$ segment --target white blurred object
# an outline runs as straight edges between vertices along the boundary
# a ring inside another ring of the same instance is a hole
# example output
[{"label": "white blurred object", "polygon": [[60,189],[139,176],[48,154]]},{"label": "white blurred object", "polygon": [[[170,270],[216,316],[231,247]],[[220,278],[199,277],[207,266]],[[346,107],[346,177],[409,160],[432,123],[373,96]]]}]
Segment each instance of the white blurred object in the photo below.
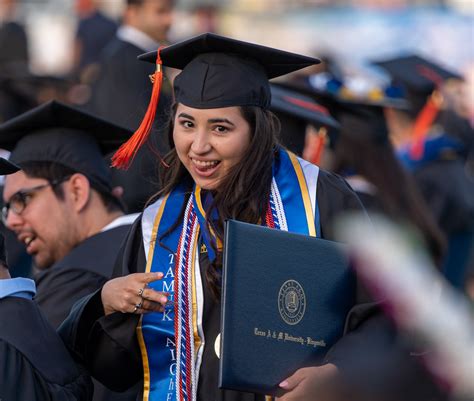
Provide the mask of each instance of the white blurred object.
[{"label": "white blurred object", "polygon": [[447,384],[455,396],[470,397],[474,396],[474,320],[468,300],[461,294],[454,290],[434,268],[425,251],[417,243],[415,236],[383,218],[373,219],[373,226],[362,217],[356,216],[346,216],[340,220],[336,226],[337,239],[347,243],[355,259],[355,267],[359,275],[369,288],[379,299],[382,295],[390,315],[401,329],[421,336],[429,345],[432,351],[426,354],[425,360],[428,368],[433,374]]}]

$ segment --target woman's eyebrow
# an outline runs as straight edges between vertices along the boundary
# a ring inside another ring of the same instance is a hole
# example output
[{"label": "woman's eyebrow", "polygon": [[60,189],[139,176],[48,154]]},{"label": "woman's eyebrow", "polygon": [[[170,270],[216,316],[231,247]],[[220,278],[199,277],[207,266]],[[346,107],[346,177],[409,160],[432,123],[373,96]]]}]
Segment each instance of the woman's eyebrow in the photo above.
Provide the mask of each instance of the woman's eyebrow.
[{"label": "woman's eyebrow", "polygon": [[236,125],[229,120],[225,118],[213,118],[215,119],[210,119],[209,118],[208,123],[214,124],[215,123],[226,123],[230,125],[234,126]]},{"label": "woman's eyebrow", "polygon": [[184,118],[192,120],[195,120],[194,117],[185,113],[181,113],[177,116],[180,118]]}]

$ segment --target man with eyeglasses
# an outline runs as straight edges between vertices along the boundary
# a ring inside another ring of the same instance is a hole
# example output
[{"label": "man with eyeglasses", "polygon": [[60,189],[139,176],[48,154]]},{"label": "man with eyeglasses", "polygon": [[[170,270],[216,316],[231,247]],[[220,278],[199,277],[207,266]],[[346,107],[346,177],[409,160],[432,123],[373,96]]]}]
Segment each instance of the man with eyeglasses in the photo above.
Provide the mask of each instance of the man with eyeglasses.
[{"label": "man with eyeglasses", "polygon": [[[6,257],[3,234],[0,232],[0,322],[0,389],[0,400],[26,400],[30,401],[43,400],[90,400],[92,396],[92,384],[89,377],[75,364],[61,340],[44,316],[33,299],[36,291],[34,281],[26,278],[10,278]],[[15,173],[20,168],[4,159],[0,159],[0,175]]]},{"label": "man with eyeglasses", "polygon": [[[103,155],[115,149],[120,143],[132,134],[129,130],[53,100],[0,125],[0,147],[11,151],[10,160],[21,167],[21,171],[6,177],[4,185],[2,218],[7,228],[13,231],[33,259],[37,272],[34,277],[37,289],[35,300],[53,327],[57,328],[67,316],[74,303],[79,299],[97,290],[111,277],[116,256],[121,245],[137,215],[125,215],[118,195],[121,189],[112,188],[109,169]],[[100,395],[107,390],[95,387],[94,400],[104,399],[119,400],[135,398],[118,395]]]}]

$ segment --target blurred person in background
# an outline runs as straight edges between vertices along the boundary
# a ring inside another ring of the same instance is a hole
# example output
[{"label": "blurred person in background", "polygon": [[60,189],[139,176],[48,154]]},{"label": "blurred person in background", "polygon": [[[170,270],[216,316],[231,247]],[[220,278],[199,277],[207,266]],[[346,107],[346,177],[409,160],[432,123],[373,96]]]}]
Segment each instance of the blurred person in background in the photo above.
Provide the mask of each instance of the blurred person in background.
[{"label": "blurred person in background", "polygon": [[[98,79],[93,86],[91,102],[85,108],[99,116],[131,129],[138,127],[142,117],[146,112],[152,88],[149,76],[154,73],[155,67],[138,61],[137,56],[145,52],[156,50],[159,46],[168,44],[168,33],[172,24],[174,4],[174,0],[128,0],[123,16],[123,21],[117,32],[116,36],[104,49],[100,64],[100,73]],[[165,154],[168,148],[163,135],[154,135],[137,155],[136,161],[129,171],[113,171],[112,183],[124,187],[123,200],[129,212],[138,212],[142,210],[146,202],[159,188],[156,174],[158,159],[152,149],[156,149],[161,154]],[[171,101],[171,84],[165,80],[157,112],[161,121],[167,121],[166,115]]]},{"label": "blurred person in background", "polygon": [[113,38],[117,29],[117,25],[114,21],[103,14],[98,7],[99,0],[75,0],[75,12],[79,19],[75,37],[74,50],[74,64],[73,68],[74,72],[82,83],[91,83],[97,73],[99,60],[101,53],[105,47]]},{"label": "blurred person in background", "polygon": [[474,242],[474,182],[466,173],[465,165],[466,157],[466,146],[459,132],[447,132],[448,127],[452,129],[454,125],[442,126],[439,119],[442,115],[443,108],[442,85],[450,79],[461,79],[460,76],[430,61],[417,56],[408,56],[374,63],[387,70],[392,78],[394,85],[402,88],[409,103],[408,110],[401,110],[388,107],[385,113],[391,141],[397,152],[398,156],[406,168],[412,173],[436,220],[448,239],[448,247],[443,269],[448,280],[459,289],[464,287],[466,270]]},{"label": "blurred person in background", "polygon": [[[47,319],[54,328],[58,327],[68,314],[72,306],[77,300],[101,287],[112,275],[114,263],[121,243],[125,238],[137,215],[124,215],[122,206],[117,197],[119,190],[111,186],[110,170],[103,158],[104,153],[113,149],[114,144],[130,135],[129,130],[55,101],[40,106],[5,123],[0,126],[0,146],[12,150],[10,159],[23,169],[6,178],[3,194],[4,205],[2,215],[4,223],[26,247],[27,252],[32,256],[38,271],[34,278],[37,286],[36,301]],[[132,388],[129,393],[115,394],[95,382],[94,400],[135,400],[136,390]]]},{"label": "blurred person in background", "polygon": [[427,204],[412,177],[405,170],[399,160],[389,140],[388,130],[384,115],[384,107],[390,106],[402,110],[409,108],[407,101],[401,97],[400,91],[392,87],[381,88],[369,80],[365,83],[366,89],[357,93],[347,84],[329,72],[311,76],[305,81],[300,80],[296,82],[286,84],[317,99],[340,124],[339,129],[331,129],[324,143],[319,143],[315,146],[324,157],[319,157],[323,167],[343,176],[356,192],[369,214],[382,213],[394,219],[408,222],[419,230],[434,261],[440,268],[443,263],[446,246],[446,240]]},{"label": "blurred person in background", "polygon": [[29,61],[28,48],[28,41],[26,32],[24,28],[16,19],[17,0],[3,0],[0,3],[0,47],[2,50],[0,54],[0,66],[2,67],[6,65],[13,64],[19,66],[28,65]]},{"label": "blurred person in background", "polygon": [[333,113],[341,124],[336,146],[334,152],[333,171],[344,176],[351,186],[356,192],[369,213],[382,213],[397,221],[404,221],[416,227],[421,234],[432,258],[438,266],[442,265],[445,254],[446,240],[414,180],[405,170],[398,159],[388,137],[388,132],[383,112],[383,103],[377,104],[350,102],[344,102],[333,107]]},{"label": "blurred person in background", "polygon": [[[68,400],[83,401],[92,400],[92,384],[89,377],[76,366],[63,343],[43,314],[33,299],[36,290],[34,281],[26,278],[11,278],[6,260],[6,255],[2,233],[0,233],[0,319],[2,323],[0,327],[0,399],[14,401],[64,401]],[[0,174],[14,174],[20,169],[16,166],[1,157],[0,162]]]},{"label": "blurred person in background", "polygon": [[198,3],[192,8],[192,14],[194,18],[195,22],[195,34],[210,32],[211,33],[218,33],[219,21],[219,14],[220,10],[218,4],[213,4],[209,2],[205,3]]},{"label": "blurred person in background", "polygon": [[23,97],[16,91],[11,89],[9,85],[11,76],[18,71],[28,71],[29,65],[29,59],[28,38],[25,30],[23,26],[17,19],[17,0],[2,0],[0,3],[0,104],[0,122],[11,118],[25,110],[23,102]]}]

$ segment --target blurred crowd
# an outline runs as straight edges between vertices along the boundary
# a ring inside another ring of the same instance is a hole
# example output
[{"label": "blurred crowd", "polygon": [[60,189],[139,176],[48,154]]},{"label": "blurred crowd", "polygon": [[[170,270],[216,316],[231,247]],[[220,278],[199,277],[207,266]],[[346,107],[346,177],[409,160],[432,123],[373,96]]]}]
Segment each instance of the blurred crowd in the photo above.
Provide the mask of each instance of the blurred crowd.
[{"label": "blurred crowd", "polygon": [[[49,324],[56,330],[79,298],[100,288],[113,274],[113,263],[133,221],[160,188],[156,172],[169,147],[166,122],[172,102],[172,87],[177,71],[166,67],[155,124],[147,145],[139,151],[131,168],[125,172],[112,169],[102,172],[102,163],[109,167],[112,152],[137,129],[146,112],[153,87],[150,77],[156,68],[153,64],[137,61],[138,56],[174,42],[170,35],[180,3],[173,0],[126,0],[115,19],[103,10],[103,4],[94,0],[76,0],[73,8],[78,23],[71,48],[72,59],[70,71],[60,76],[32,72],[28,33],[17,17],[20,0],[0,0],[0,147],[3,157],[16,153],[28,162],[25,154],[43,147],[55,149],[48,157],[66,165],[64,170],[56,170],[34,163],[23,165],[24,178],[6,178],[2,200],[8,207],[3,214],[6,255],[1,261],[9,267],[4,276],[33,278],[36,283],[36,301]],[[409,232],[427,252],[434,268],[432,272],[450,290],[454,289],[467,305],[466,328],[471,330],[470,347],[474,348],[472,305],[474,301],[474,117],[472,87],[461,69],[455,70],[418,54],[412,53],[390,58],[383,56],[367,61],[368,68],[361,73],[346,74],[348,67],[329,54],[318,55],[322,63],[272,82],[272,110],[281,122],[280,142],[292,152],[325,169],[343,176],[359,197],[370,217],[382,214],[401,225],[409,227]],[[354,351],[343,382],[329,383],[320,389],[320,399],[385,401],[472,399],[472,394],[454,391],[448,375],[441,378],[423,356],[427,340],[422,329],[415,336],[401,328],[395,318],[392,337],[379,337],[371,355],[361,355]],[[91,185],[78,180],[74,189],[79,200],[81,191],[91,191],[97,199],[86,207],[74,202],[63,207],[60,200],[51,200],[40,209],[22,214],[40,187],[38,179],[45,179],[52,187],[73,175],[75,169],[85,174]],[[21,131],[41,131],[59,124],[51,115],[60,111],[64,116],[63,126],[92,134],[98,143],[93,149],[81,141],[63,145],[65,153],[58,152],[54,142],[23,143]],[[185,22],[179,21],[188,37],[203,32],[223,32],[218,3],[187,4]],[[118,394],[95,382],[94,400],[135,400],[137,389]],[[71,367],[64,380],[83,376]],[[465,364],[474,383],[474,362]],[[473,46],[473,36],[466,38],[465,48]],[[1,312],[2,326],[11,318]],[[103,239],[92,238],[91,232],[104,234]],[[98,256],[104,250],[107,260]],[[31,227],[25,235],[24,225]]]}]

